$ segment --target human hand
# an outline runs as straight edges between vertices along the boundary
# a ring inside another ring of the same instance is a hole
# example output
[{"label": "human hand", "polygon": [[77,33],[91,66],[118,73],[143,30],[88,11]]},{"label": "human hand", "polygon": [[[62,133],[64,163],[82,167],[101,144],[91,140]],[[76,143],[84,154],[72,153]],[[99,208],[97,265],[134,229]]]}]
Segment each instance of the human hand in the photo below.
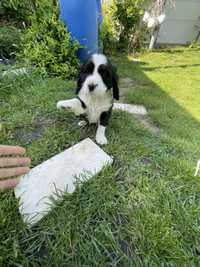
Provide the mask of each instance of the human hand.
[{"label": "human hand", "polygon": [[11,188],[14,188],[18,183],[21,175],[23,175],[29,172],[29,168],[28,166],[31,162],[30,158],[24,157],[22,156],[24,155],[26,151],[24,148],[17,146],[8,146],[0,145],[0,191]]}]

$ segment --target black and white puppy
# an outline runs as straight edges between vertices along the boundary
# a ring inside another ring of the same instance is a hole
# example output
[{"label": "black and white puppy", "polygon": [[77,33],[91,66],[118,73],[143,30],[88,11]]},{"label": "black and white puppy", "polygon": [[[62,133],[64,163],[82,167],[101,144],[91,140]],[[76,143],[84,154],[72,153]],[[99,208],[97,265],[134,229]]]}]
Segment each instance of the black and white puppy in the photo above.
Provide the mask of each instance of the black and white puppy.
[{"label": "black and white puppy", "polygon": [[78,77],[76,93],[76,98],[70,99],[71,100],[59,101],[57,104],[57,108],[71,109],[75,114],[77,116],[84,115],[87,119],[90,124],[94,123],[98,124],[96,135],[96,142],[101,145],[107,144],[108,143],[107,139],[105,135],[106,126],[107,126],[111,115],[114,99],[119,100],[118,76],[115,69],[108,60],[106,56],[101,54],[94,54],[86,63],[82,65]]}]

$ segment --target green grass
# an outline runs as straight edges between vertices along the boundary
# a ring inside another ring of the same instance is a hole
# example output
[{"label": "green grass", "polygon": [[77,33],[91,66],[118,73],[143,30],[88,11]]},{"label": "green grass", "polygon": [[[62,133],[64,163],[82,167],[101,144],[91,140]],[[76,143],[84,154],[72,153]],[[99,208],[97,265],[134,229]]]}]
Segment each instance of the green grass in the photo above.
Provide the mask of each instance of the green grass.
[{"label": "green grass", "polygon": [[[66,194],[46,218],[32,229],[28,229],[23,224],[17,209],[17,203],[11,191],[0,194],[0,266],[42,266],[97,267],[117,266],[121,267],[144,266],[199,266],[200,258],[200,178],[193,176],[196,163],[200,156],[200,74],[200,49],[178,49],[141,55],[141,63],[134,63],[131,57],[122,56],[113,58],[118,67],[121,78],[126,77],[132,78],[134,82],[127,95],[127,103],[145,104],[153,123],[161,130],[158,136],[143,127],[139,120],[123,112],[114,112],[108,132],[109,145],[103,149],[115,158],[113,166],[104,170],[100,174],[78,188],[73,195]],[[95,128],[80,129],[77,125],[77,119],[70,113],[59,112],[55,109],[56,101],[73,96],[75,82],[58,79],[43,79],[36,74],[26,77],[3,79],[1,83],[0,116],[3,123],[3,129],[0,136],[0,143],[24,145],[27,149],[27,154],[32,157],[32,167],[89,136],[94,139]]]}]

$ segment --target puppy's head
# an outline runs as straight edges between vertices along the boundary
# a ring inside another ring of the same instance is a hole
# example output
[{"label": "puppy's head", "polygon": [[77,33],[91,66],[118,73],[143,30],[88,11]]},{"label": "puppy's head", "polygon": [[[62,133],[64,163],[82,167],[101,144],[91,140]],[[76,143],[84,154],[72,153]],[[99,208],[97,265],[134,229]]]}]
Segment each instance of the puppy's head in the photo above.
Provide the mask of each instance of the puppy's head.
[{"label": "puppy's head", "polygon": [[116,70],[107,59],[105,55],[99,54],[94,54],[89,61],[82,65],[78,78],[77,87],[77,94],[81,90],[88,92],[99,94],[103,94],[104,93],[108,90],[113,90],[113,96],[116,100],[120,100],[119,99],[118,76]]}]

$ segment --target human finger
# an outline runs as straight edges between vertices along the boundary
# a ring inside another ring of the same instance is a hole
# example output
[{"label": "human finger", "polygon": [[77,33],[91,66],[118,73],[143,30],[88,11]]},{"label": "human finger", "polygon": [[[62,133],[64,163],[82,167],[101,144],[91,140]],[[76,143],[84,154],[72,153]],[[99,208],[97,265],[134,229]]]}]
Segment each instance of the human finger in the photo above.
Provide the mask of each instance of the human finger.
[{"label": "human finger", "polygon": [[9,179],[1,181],[0,182],[0,191],[5,191],[3,190],[10,189],[16,187],[16,186],[19,182],[20,181],[20,177],[18,177],[14,179]]},{"label": "human finger", "polygon": [[30,158],[24,157],[18,158],[20,157],[13,158],[7,157],[3,157],[5,158],[0,158],[0,168],[4,167],[17,166],[24,166],[29,165],[31,161]]},{"label": "human finger", "polygon": [[17,146],[10,146],[0,145],[0,156],[3,155],[21,155],[25,154],[26,150],[24,148]]},{"label": "human finger", "polygon": [[12,177],[23,175],[29,172],[30,169],[27,167],[17,167],[15,168],[4,168],[0,169],[0,179]]}]

